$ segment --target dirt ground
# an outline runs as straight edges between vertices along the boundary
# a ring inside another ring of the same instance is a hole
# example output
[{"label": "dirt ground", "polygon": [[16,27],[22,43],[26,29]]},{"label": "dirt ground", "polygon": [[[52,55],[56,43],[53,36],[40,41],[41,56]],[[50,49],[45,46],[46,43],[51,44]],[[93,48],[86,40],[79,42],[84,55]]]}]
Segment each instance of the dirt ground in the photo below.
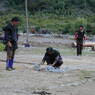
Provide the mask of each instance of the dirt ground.
[{"label": "dirt ground", "polygon": [[[87,53],[86,55],[80,56],[77,57],[76,55],[62,54],[63,59],[64,63],[62,67],[60,68],[64,69],[64,72],[60,73],[50,72],[45,71],[45,68],[46,64],[41,66],[42,70],[40,71],[35,71],[33,67],[34,67],[33,63],[37,63],[41,62],[42,56],[43,58],[44,52],[46,47],[34,47],[28,48],[20,47],[16,52],[14,68],[15,66],[16,70],[12,71],[6,71],[5,68],[5,62],[0,61],[0,95],[95,95],[95,57],[94,53],[93,55]],[[0,59],[3,60],[7,57],[6,56],[5,52],[0,52]],[[64,53],[66,52],[64,51],[63,51]]]}]

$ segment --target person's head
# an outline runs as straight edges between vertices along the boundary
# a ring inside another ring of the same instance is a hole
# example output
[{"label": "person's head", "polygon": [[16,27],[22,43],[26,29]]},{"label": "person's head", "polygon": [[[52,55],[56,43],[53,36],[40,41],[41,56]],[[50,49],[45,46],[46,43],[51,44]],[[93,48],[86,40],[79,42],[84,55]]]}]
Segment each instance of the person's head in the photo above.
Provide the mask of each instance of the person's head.
[{"label": "person's head", "polygon": [[46,51],[48,54],[52,54],[53,50],[53,48],[52,47],[48,47],[46,50]]},{"label": "person's head", "polygon": [[82,30],[84,30],[84,26],[82,25],[80,25],[79,29]]},{"label": "person's head", "polygon": [[18,17],[15,17],[11,19],[11,23],[16,26],[17,25],[18,25],[20,21]]}]

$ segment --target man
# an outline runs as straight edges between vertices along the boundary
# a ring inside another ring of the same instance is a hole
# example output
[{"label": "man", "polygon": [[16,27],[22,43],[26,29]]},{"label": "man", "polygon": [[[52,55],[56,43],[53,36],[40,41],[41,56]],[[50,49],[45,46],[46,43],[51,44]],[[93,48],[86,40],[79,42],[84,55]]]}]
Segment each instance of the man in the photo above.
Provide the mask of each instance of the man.
[{"label": "man", "polygon": [[83,26],[82,25],[78,28],[80,29],[76,31],[75,34],[75,38],[77,46],[77,56],[82,55],[83,43],[84,38],[85,40],[85,31]]},{"label": "man", "polygon": [[3,28],[3,29],[5,36],[4,34],[5,38],[4,36],[4,42],[6,46],[6,49],[5,49],[7,53],[6,67],[7,68],[5,69],[10,71],[16,69],[14,68],[13,67],[13,63],[14,59],[15,51],[18,47],[17,45],[18,37],[18,30],[17,26],[19,23],[19,18],[17,17],[13,17],[15,18],[12,18],[9,24]]},{"label": "man", "polygon": [[50,47],[46,49],[46,51],[45,55],[42,60],[42,63],[40,64],[44,64],[46,61],[47,65],[53,66],[55,68],[60,68],[60,67],[63,63],[62,59],[59,52],[56,50],[55,50],[51,47]]}]

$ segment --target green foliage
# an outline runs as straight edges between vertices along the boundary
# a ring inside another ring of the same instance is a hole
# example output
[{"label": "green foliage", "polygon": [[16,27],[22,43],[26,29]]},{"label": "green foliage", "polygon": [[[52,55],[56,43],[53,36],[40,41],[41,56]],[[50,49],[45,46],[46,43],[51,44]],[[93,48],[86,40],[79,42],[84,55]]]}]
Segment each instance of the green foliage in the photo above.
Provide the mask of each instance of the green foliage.
[{"label": "green foliage", "polygon": [[[74,32],[78,29],[80,25],[84,25],[89,32],[88,34],[95,34],[95,16],[87,17],[88,18],[80,17],[75,17],[75,18],[73,17],[69,17],[59,16],[51,14],[43,14],[45,13],[41,14],[40,13],[33,15],[29,16],[29,27],[31,30],[31,27],[40,28],[38,29],[43,28],[44,28],[52,31],[58,33],[65,33],[74,34]],[[11,14],[4,16],[0,16],[0,23],[1,21],[0,26],[1,28],[6,25],[6,21],[9,21],[12,17],[17,16],[21,19],[21,22],[19,26],[20,30],[24,31],[26,24],[26,19],[24,15],[20,14]]]},{"label": "green foliage", "polygon": [[[48,16],[42,16],[44,17],[40,16],[42,17],[39,16],[39,18],[35,16],[32,16],[29,21],[30,21],[30,25],[31,25],[42,28],[50,29],[56,31],[58,33],[60,30],[66,33],[75,34],[73,33],[77,30],[75,29],[78,29],[80,25],[84,25],[88,30],[91,29],[94,33],[94,28],[95,30],[94,25],[95,23],[92,23],[93,19],[92,21],[89,20],[88,22],[88,19],[83,17],[77,17],[75,18],[71,17],[73,18],[69,17],[71,18],[67,17],[51,16],[46,17]],[[94,17],[93,18],[94,20]]]},{"label": "green foliage", "polygon": [[4,44],[0,43],[0,51],[4,50],[5,47]]},{"label": "green foliage", "polygon": [[[93,15],[94,12],[95,14],[95,0],[27,0],[28,2],[28,8],[30,13],[35,14],[36,12],[40,12],[41,11],[45,13],[50,13],[59,15],[70,16],[85,16],[85,14],[90,15],[88,16]],[[15,9],[19,11],[24,11],[25,9],[25,0],[18,0],[20,1],[16,0],[6,0],[6,4],[5,4],[8,8],[12,8],[13,10]]]},{"label": "green foliage", "polygon": [[[26,0],[28,1],[29,17],[29,27],[31,28],[33,26],[41,28],[49,29],[58,33],[67,33],[74,34],[74,33],[81,23],[83,25],[87,28],[86,29],[90,31],[88,34],[95,34],[95,0]],[[26,25],[25,10],[25,0],[4,0],[6,6],[8,10],[5,12],[1,12],[2,16],[0,16],[0,27],[2,28],[12,17],[17,16],[21,19],[21,23],[19,27],[22,30],[24,30]]]},{"label": "green foliage", "polygon": [[18,0],[20,1],[16,0],[6,0],[5,5],[10,8],[14,8],[15,10],[15,8],[19,10],[19,9],[23,10],[24,6],[24,2],[23,1],[25,0]]},{"label": "green foliage", "polygon": [[1,31],[3,27],[8,23],[9,23],[9,22],[12,18],[16,16],[20,18],[20,21],[19,28],[21,28],[25,27],[25,16],[24,16],[20,14],[10,14],[6,15],[0,16],[0,23],[1,21],[0,26],[1,30],[0,28]]}]

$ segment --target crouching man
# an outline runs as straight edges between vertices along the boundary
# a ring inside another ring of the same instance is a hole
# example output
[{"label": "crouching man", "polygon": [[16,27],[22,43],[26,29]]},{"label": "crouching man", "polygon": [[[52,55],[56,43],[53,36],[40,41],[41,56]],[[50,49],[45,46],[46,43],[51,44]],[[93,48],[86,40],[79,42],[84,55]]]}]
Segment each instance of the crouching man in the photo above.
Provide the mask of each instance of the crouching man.
[{"label": "crouching man", "polygon": [[55,68],[61,68],[59,67],[63,64],[62,57],[61,57],[59,52],[51,47],[50,47],[46,49],[46,52],[42,60],[41,64],[44,64],[46,61],[47,65],[52,66]]}]

